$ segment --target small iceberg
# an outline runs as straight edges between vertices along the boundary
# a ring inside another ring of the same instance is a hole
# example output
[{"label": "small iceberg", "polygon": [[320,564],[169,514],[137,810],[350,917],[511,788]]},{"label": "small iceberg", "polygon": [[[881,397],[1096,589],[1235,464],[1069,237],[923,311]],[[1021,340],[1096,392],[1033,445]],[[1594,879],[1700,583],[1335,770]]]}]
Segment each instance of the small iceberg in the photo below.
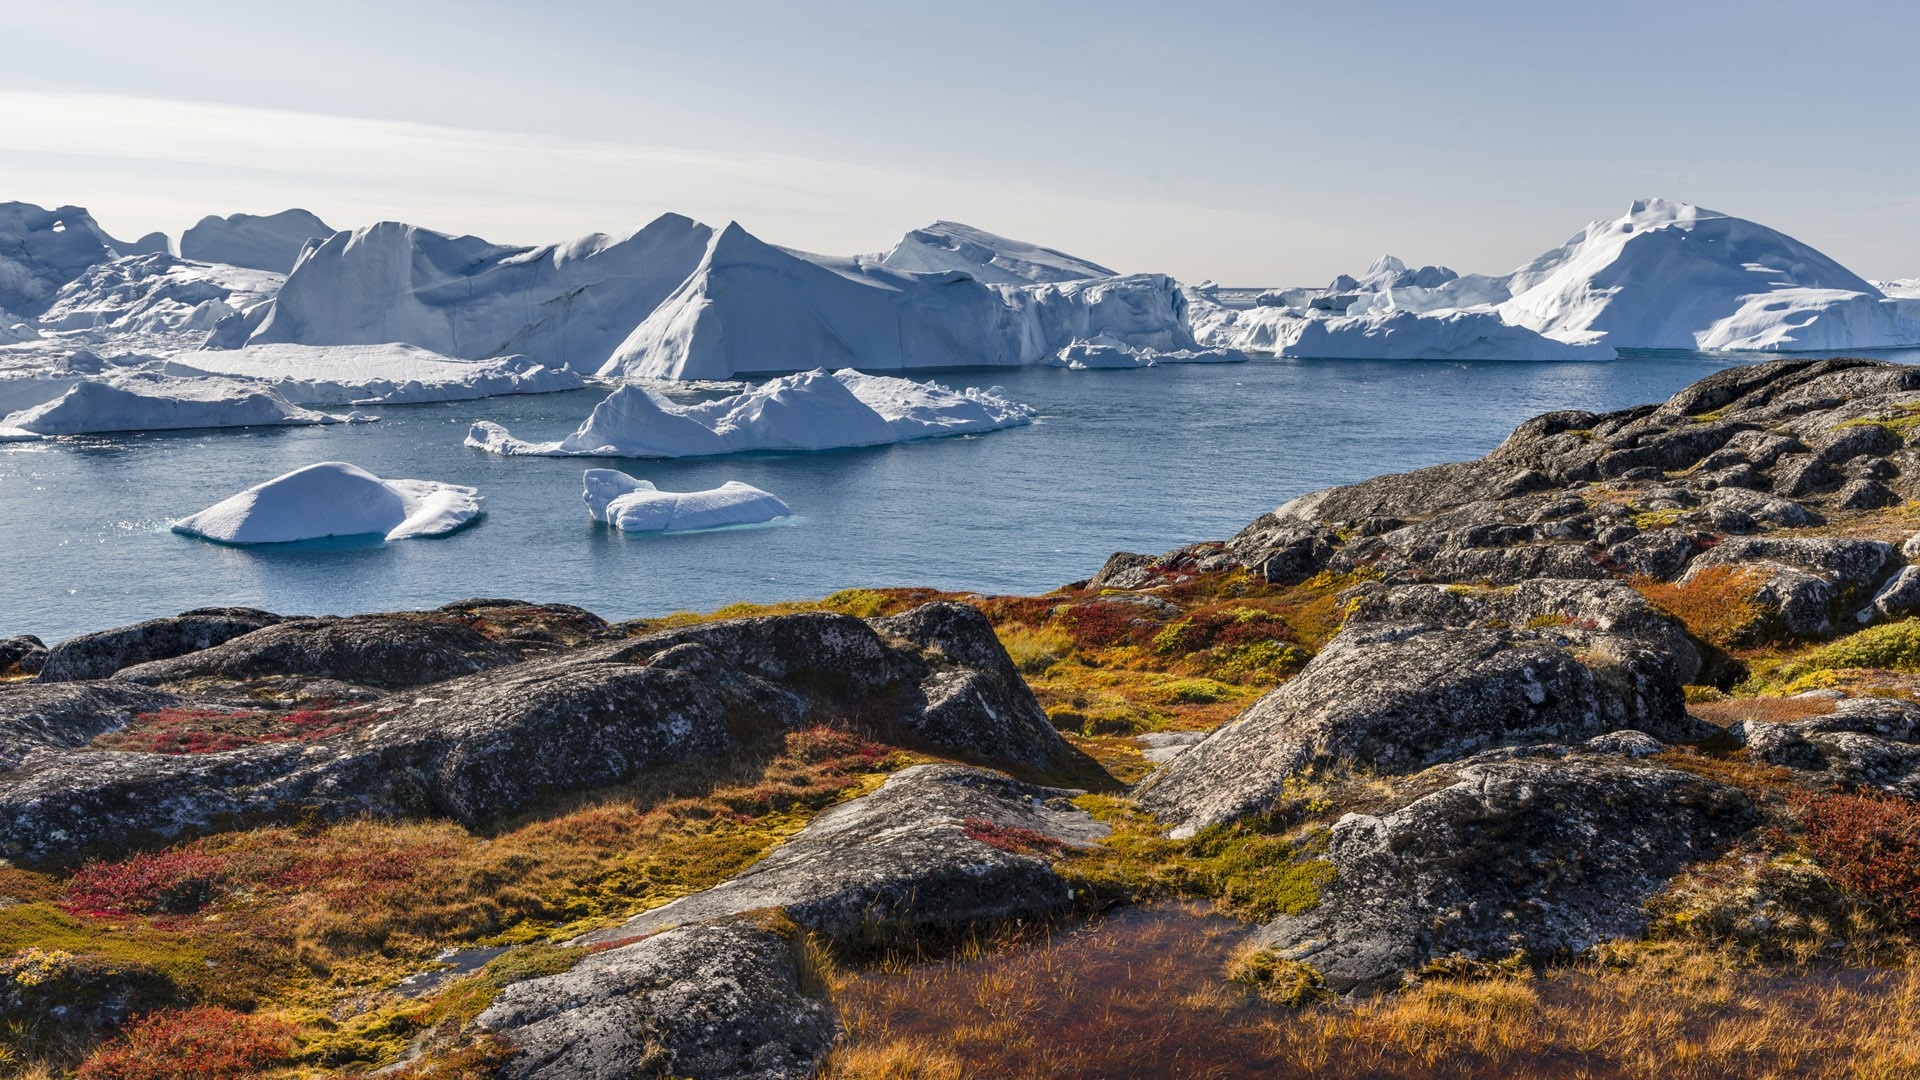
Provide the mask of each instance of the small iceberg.
[{"label": "small iceberg", "polygon": [[733,396],[694,405],[678,405],[644,386],[624,385],[596,406],[586,422],[572,434],[555,442],[533,443],[514,438],[502,425],[484,421],[471,425],[467,446],[505,455],[650,457],[671,458],[757,451],[813,451],[879,445],[924,438],[989,431],[1032,423],[1034,409],[1009,399],[1002,388],[953,390],[934,384],[844,370],[833,373],[818,369],[775,379]]},{"label": "small iceberg", "polygon": [[584,472],[584,497],[592,518],[628,532],[676,532],[763,523],[792,515],[787,505],[769,492],[732,480],[717,488],[693,492],[669,492],[660,490],[651,483],[612,469],[589,469]]},{"label": "small iceberg", "polygon": [[137,374],[110,380],[82,380],[56,399],[0,418],[0,426],[43,436],[224,427],[334,424],[369,419],[360,415],[340,416],[297,407],[270,389],[256,383],[220,378],[177,378]]},{"label": "small iceberg", "polygon": [[250,488],[172,524],[175,532],[229,544],[270,544],[332,537],[379,534],[389,541],[446,535],[467,525],[479,515],[482,498],[473,487],[419,480],[385,480],[349,463],[323,462],[291,472]]}]

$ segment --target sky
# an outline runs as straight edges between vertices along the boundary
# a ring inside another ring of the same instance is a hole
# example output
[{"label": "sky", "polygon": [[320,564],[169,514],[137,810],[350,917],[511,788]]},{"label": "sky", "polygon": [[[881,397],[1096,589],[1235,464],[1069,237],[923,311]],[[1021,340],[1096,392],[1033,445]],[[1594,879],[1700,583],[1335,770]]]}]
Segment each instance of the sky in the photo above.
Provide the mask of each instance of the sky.
[{"label": "sky", "polygon": [[664,211],[741,225],[770,242],[831,254],[884,250],[905,231],[943,217],[1068,251],[1119,269],[1251,285],[1317,284],[1386,253],[1469,272],[1504,272],[1647,194],[1689,201],[1774,226],[1876,279],[1920,275],[1920,141],[1912,137],[1909,49],[1920,36],[1920,6],[1905,2],[1603,2],[1141,3],[702,0],[698,2],[343,0],[303,4],[9,0],[3,23],[14,48],[0,74],[0,199],[87,206],[112,234],[177,233],[203,215],[307,207],[342,229],[386,218],[516,244],[633,230]]}]

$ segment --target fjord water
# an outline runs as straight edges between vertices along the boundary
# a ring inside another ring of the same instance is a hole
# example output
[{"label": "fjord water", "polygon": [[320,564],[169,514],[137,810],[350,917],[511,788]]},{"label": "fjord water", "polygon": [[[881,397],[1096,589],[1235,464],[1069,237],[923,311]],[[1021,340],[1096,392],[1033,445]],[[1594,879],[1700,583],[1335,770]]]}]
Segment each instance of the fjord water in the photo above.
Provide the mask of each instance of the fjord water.
[{"label": "fjord water", "polygon": [[[1732,361],[1688,355],[1640,355],[1605,365],[1258,360],[1245,364],[1114,371],[1013,370],[952,372],[934,376],[951,386],[998,384],[1042,413],[1039,424],[991,434],[841,452],[668,461],[497,457],[461,445],[472,420],[494,420],[531,439],[559,438],[581,422],[605,389],[380,409],[379,424],[88,437],[0,447],[0,636],[29,632],[53,639],[200,606],[244,605],[297,614],[423,608],[477,595],[579,604],[613,620],[748,601],[815,597],[853,586],[921,585],[988,592],[1040,592],[1090,575],[1113,550],[1159,552],[1189,541],[1224,538],[1288,498],[1324,486],[1488,452],[1522,419],[1557,408],[1602,410],[1658,400]],[[389,543],[368,537],[256,548],[223,547],[170,532],[167,523],[289,470],[329,459],[351,462],[382,476],[476,485],[486,499],[482,521],[450,538]],[[583,468],[616,467],[670,490],[694,490],[736,479],[779,495],[797,514],[788,524],[680,535],[629,535],[589,521],[581,497]]]}]

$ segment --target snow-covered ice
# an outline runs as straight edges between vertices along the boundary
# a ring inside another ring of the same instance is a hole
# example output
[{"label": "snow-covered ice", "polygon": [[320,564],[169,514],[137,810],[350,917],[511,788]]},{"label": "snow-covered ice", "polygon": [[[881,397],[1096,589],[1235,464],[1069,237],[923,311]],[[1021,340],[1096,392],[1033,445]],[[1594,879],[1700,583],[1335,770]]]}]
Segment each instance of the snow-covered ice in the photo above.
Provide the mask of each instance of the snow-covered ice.
[{"label": "snow-covered ice", "polygon": [[1555,338],[1507,322],[1493,309],[1445,310],[1433,312],[1375,311],[1362,314],[1316,316],[1297,314],[1287,307],[1258,307],[1250,309],[1213,308],[1198,323],[1198,331],[1208,340],[1278,356],[1341,359],[1545,361],[1610,361],[1616,357],[1615,349],[1592,342],[1592,335]]},{"label": "snow-covered ice", "polygon": [[582,388],[586,381],[575,371],[546,367],[523,355],[465,361],[404,344],[317,346],[276,344],[250,346],[234,350],[203,350],[176,354],[165,369],[176,374],[209,374],[254,380],[293,401],[311,404],[392,404],[467,400],[498,395],[555,392]]},{"label": "snow-covered ice", "polygon": [[895,269],[921,273],[964,272],[980,281],[993,284],[1023,285],[1098,277],[1117,276],[1115,271],[1064,252],[996,235],[961,223],[942,221],[908,233],[877,261]]},{"label": "snow-covered ice", "polygon": [[937,368],[1038,365],[1072,343],[1104,337],[1129,349],[1171,351],[1198,348],[1186,324],[1187,301],[1172,278],[1154,274],[1091,278],[1021,286],[984,283],[965,270],[915,274],[867,257],[841,258],[796,252],[770,245],[733,223],[716,235],[693,273],[628,336],[598,373],[629,378],[711,379],[842,366],[891,371]]},{"label": "snow-covered ice", "polygon": [[147,373],[81,380],[55,399],[0,418],[0,425],[48,436],[134,431],[253,426],[282,426],[328,424],[364,419],[357,416],[337,416],[295,406],[266,387],[244,381],[218,378],[176,378]]},{"label": "snow-covered ice", "polygon": [[680,284],[699,262],[713,230],[682,216],[667,213],[628,237],[593,234],[566,243],[537,247],[497,245],[473,236],[452,236],[392,221],[333,235],[303,257],[271,305],[222,325],[208,344],[222,348],[251,344],[334,345],[404,343],[469,360],[521,353],[550,368],[566,366],[589,372],[600,366],[629,332]]},{"label": "snow-covered ice", "polygon": [[739,481],[729,481],[717,488],[692,492],[662,492],[651,483],[612,469],[587,469],[584,474],[584,496],[591,518],[630,532],[674,532],[763,523],[792,515],[787,505],[772,494]]},{"label": "snow-covered ice", "polygon": [[875,445],[939,436],[982,432],[1032,423],[1033,409],[1008,399],[1002,389],[956,391],[935,384],[845,370],[834,373],[819,369],[776,379],[731,396],[693,405],[679,405],[650,388],[632,384],[620,387],[598,405],[579,430],[559,441],[536,443],[514,438],[503,426],[483,421],[472,425],[466,444],[499,454],[555,456],[682,457],[757,451],[811,451]]},{"label": "snow-covered ice", "polygon": [[220,263],[285,275],[289,272],[309,239],[326,239],[336,231],[314,214],[302,209],[289,209],[275,214],[261,216],[239,213],[224,217],[208,215],[181,235],[179,254],[186,259]]},{"label": "snow-covered ice", "polygon": [[35,321],[42,334],[59,333],[65,340],[96,344],[112,343],[129,348],[184,348],[198,345],[219,321],[272,298],[284,280],[279,274],[221,264],[191,261],[161,253],[108,260],[91,266],[59,288]]},{"label": "snow-covered ice", "polygon": [[117,256],[113,242],[83,207],[67,206],[49,209],[24,202],[0,202],[0,309],[24,316],[34,316],[60,286],[75,278],[91,266]]},{"label": "snow-covered ice", "polygon": [[473,487],[420,480],[385,480],[349,463],[325,462],[295,470],[250,488],[173,523],[174,531],[231,544],[281,543],[330,537],[380,534],[388,541],[446,535],[466,525],[479,516],[482,499]]}]

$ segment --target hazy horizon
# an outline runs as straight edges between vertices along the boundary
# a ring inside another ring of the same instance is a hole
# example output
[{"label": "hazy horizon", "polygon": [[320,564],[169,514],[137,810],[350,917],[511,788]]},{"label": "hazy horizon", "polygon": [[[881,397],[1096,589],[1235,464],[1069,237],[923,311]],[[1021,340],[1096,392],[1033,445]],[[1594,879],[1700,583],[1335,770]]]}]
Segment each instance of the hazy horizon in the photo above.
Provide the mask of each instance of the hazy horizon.
[{"label": "hazy horizon", "polygon": [[1848,5],[1848,18],[1809,23],[1804,9],[1780,3],[1701,3],[1680,11],[1638,1],[1579,11],[1488,4],[1468,11],[1392,5],[1358,11],[1236,3],[1177,17],[1162,5],[974,4],[963,11],[857,4],[574,5],[534,17],[506,4],[329,5],[329,10],[248,12],[200,2],[153,7],[101,0],[16,13],[20,40],[64,40],[80,25],[96,63],[76,67],[71,49],[28,50],[0,79],[0,199],[87,206],[115,236],[179,232],[203,215],[306,207],[340,228],[388,218],[514,244],[551,242],[594,231],[626,232],[669,210],[717,224],[734,219],[772,243],[834,254],[884,250],[905,231],[943,217],[1071,252],[1120,269],[1251,284],[1315,284],[1384,255],[1501,273],[1643,195],[1692,202],[1779,228],[1871,278],[1920,275],[1920,149],[1890,132],[1883,105],[1903,91],[1901,49],[1920,12],[1888,2]]}]

